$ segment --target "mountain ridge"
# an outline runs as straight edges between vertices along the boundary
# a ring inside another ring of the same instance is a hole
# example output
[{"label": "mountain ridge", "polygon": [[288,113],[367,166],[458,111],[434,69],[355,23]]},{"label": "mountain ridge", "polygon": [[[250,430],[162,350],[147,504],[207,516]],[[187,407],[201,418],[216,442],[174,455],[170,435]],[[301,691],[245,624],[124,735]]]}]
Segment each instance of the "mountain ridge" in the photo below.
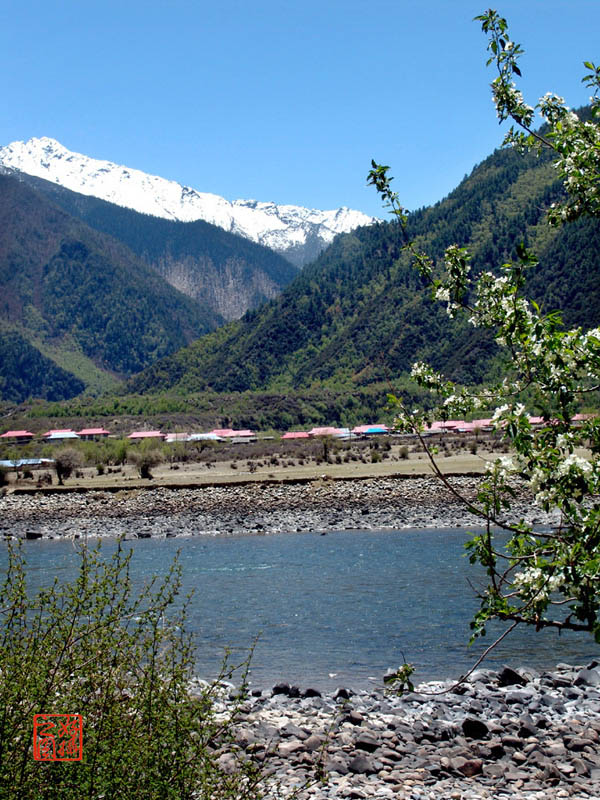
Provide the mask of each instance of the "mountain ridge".
[{"label": "mountain ridge", "polygon": [[269,248],[226,231],[206,221],[179,222],[144,214],[89,195],[84,195],[37,177],[0,166],[0,171],[11,175],[42,193],[72,216],[78,218],[91,227],[120,241],[175,288],[195,300],[201,308],[207,308],[227,321],[240,317],[249,309],[278,295],[297,273],[298,269],[282,256]]},{"label": "mountain ridge", "polygon": [[339,233],[349,232],[359,226],[376,222],[375,218],[345,207],[324,211],[297,206],[254,200],[237,200],[230,202],[225,198],[131,168],[70,151],[54,139],[47,137],[34,137],[25,142],[13,142],[0,148],[0,164],[61,185],[74,191],[93,196],[140,212],[167,219],[189,222],[201,219],[266,246],[285,256],[298,267],[312,260]]},{"label": "mountain ridge", "polygon": [[[413,267],[397,222],[367,226],[339,237],[274,300],[154,365],[129,381],[131,392],[264,391],[309,390],[320,384],[347,393],[372,384],[405,380],[414,361],[424,360],[457,381],[482,382],[500,367],[499,352],[489,334],[472,328],[465,320],[449,320],[439,303],[435,303]],[[563,309],[566,324],[592,327],[600,322],[600,221],[586,220],[557,229],[548,227],[545,211],[564,193],[550,156],[522,155],[513,150],[498,150],[475,168],[443,201],[409,215],[406,237],[432,256],[440,270],[445,248],[454,243],[471,248],[474,272],[493,268],[513,258],[519,242],[536,249],[541,263],[530,275],[528,289],[545,310]]]}]

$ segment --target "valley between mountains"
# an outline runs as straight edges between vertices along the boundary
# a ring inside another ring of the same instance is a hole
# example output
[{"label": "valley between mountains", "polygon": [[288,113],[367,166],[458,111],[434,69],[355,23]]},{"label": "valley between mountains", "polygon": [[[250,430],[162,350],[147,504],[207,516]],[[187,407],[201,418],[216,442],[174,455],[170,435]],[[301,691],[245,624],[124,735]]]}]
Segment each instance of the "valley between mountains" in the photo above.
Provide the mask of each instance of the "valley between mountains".
[{"label": "valley between mountains", "polygon": [[[259,428],[358,423],[382,418],[389,388],[419,399],[406,379],[413,362],[421,358],[454,379],[478,383],[503,372],[507,364],[490,338],[461,321],[449,320],[442,309],[431,301],[411,263],[398,227],[346,209],[322,212],[255,201],[229,201],[123,167],[71,152],[53,140],[41,138],[0,147],[0,400],[8,409],[36,398],[66,405],[52,410],[66,417],[105,417],[118,412],[144,416],[149,425],[158,412],[210,420],[216,425]],[[470,248],[474,272],[492,268],[512,258],[521,240],[538,254],[540,264],[529,273],[526,290],[546,311],[562,308],[565,324],[592,327],[600,322],[600,230],[597,220],[580,221],[555,230],[547,226],[546,211],[563,193],[550,159],[499,149],[482,162],[441,202],[410,213],[406,235],[440,260],[446,247],[455,242]]]}]

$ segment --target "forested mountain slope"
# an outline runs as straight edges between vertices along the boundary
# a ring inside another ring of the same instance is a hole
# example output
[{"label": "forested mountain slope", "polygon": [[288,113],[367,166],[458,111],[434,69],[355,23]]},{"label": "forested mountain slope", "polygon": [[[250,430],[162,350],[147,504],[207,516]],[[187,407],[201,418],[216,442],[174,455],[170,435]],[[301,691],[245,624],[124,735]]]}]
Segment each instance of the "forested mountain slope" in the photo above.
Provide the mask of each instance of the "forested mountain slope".
[{"label": "forested mountain slope", "polygon": [[[80,380],[67,381],[62,396],[71,396],[82,389],[81,380],[86,384],[102,381],[100,376],[128,376],[217,326],[221,320],[213,313],[200,311],[197,304],[174,289],[129,250],[115,240],[91,229],[12,176],[0,174],[0,338],[14,332],[9,342],[12,353],[22,338]],[[38,370],[20,374],[18,389],[12,384],[8,358],[0,363],[0,375],[3,379],[2,398],[45,396],[46,392],[40,390]]]},{"label": "forested mountain slope", "polygon": [[[178,391],[304,388],[323,383],[348,389],[404,375],[416,359],[425,359],[454,379],[481,381],[490,369],[496,369],[494,345],[486,335],[469,327],[465,320],[450,321],[439,303],[433,303],[402,248],[402,234],[395,223],[383,223],[341,236],[275,300],[148,369],[129,383],[133,392],[174,389]],[[560,229],[549,228],[545,211],[563,192],[549,157],[520,154],[512,150],[499,150],[483,162],[444,201],[409,216],[407,236],[439,261],[449,244],[467,245],[473,255],[473,270],[492,269],[514,256],[516,245],[522,241],[537,252],[541,262],[530,276],[529,289],[547,311],[562,307],[567,324],[596,325],[600,317],[600,229],[597,221],[586,221]]]},{"label": "forested mountain slope", "polygon": [[3,331],[0,327],[0,398],[6,402],[21,403],[33,394],[37,397],[51,401],[72,397],[82,392],[85,387],[84,383],[72,374],[62,369],[50,359],[44,356],[15,330]]},{"label": "forested mountain slope", "polygon": [[164,277],[172,286],[195,300],[202,309],[207,309],[227,320],[237,319],[247,311],[279,295],[282,290],[298,273],[298,269],[282,256],[270,249],[205,221],[179,222],[148,215],[87,195],[81,194],[25,173],[15,173],[16,177],[44,194],[70,214],[81,219],[92,228],[115,237]]}]

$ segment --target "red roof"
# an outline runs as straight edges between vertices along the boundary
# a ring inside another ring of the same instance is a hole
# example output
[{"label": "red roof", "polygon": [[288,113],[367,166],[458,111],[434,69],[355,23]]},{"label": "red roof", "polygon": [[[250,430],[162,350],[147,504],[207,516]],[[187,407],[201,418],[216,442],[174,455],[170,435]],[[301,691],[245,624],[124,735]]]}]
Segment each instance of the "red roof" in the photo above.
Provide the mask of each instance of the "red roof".
[{"label": "red roof", "polygon": [[78,435],[109,435],[110,432],[102,428],[86,428],[88,429],[83,429],[78,432],[77,431]]},{"label": "red roof", "polygon": [[166,435],[159,431],[140,431],[138,432],[134,432],[130,434],[127,438],[131,439],[138,438],[140,439],[145,438],[164,438]]},{"label": "red roof", "polygon": [[0,438],[7,438],[28,437],[32,437],[35,435],[31,432],[24,430],[19,431],[8,431],[1,435],[0,434]]},{"label": "red roof", "polygon": [[448,430],[453,431],[460,427],[464,427],[467,423],[463,420],[449,420],[447,421],[435,421],[425,430],[432,431],[439,431]]},{"label": "red roof", "polygon": [[290,431],[283,434],[281,438],[289,440],[290,439],[299,439],[310,438],[308,432],[296,431]]}]

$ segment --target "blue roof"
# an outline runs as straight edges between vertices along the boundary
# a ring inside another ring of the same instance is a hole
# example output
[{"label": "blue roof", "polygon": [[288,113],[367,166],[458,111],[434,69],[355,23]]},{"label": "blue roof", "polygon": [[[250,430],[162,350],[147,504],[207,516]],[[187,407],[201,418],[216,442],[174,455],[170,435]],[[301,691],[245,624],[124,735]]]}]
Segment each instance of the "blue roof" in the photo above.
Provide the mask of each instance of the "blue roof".
[{"label": "blue roof", "polygon": [[28,459],[0,460],[0,466],[8,468],[20,468],[26,466],[39,466],[45,464],[49,465],[54,463],[54,459],[40,458],[32,458]]}]

